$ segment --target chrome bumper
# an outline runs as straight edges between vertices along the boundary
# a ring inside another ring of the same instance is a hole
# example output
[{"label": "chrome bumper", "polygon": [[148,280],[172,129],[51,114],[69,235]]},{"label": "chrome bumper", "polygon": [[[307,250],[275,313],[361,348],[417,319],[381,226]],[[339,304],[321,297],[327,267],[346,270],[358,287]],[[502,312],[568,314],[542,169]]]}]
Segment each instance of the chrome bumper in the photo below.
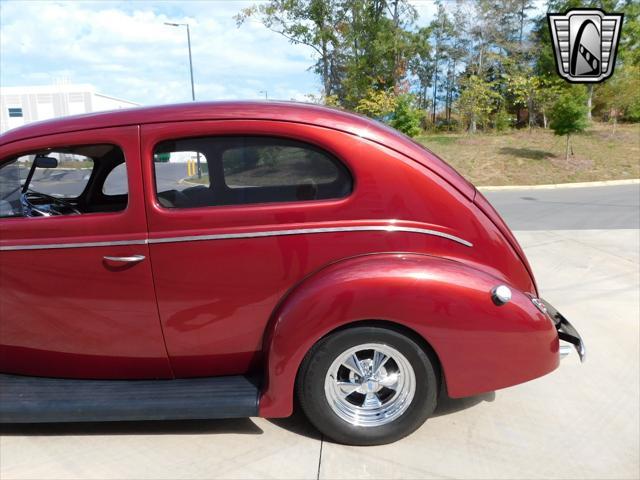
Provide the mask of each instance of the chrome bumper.
[{"label": "chrome bumper", "polygon": [[[564,342],[568,342],[568,344],[561,344],[560,349],[560,357],[563,358],[569,354],[572,348],[575,348],[581,361],[584,362],[586,357],[586,350],[584,342],[575,328],[568,320],[549,303],[542,299],[535,299],[540,302],[549,316],[555,324],[558,334],[560,340]],[[536,305],[540,308],[540,305]]]}]

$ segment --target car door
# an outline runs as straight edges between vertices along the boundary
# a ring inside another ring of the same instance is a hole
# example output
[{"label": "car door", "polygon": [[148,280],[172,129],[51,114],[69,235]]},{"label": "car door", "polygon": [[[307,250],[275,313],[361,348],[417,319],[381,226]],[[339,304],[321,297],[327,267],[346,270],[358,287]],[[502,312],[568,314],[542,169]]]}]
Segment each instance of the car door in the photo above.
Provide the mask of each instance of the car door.
[{"label": "car door", "polygon": [[[355,171],[344,160],[348,153],[374,161],[375,153],[356,138],[320,127],[285,122],[236,120],[169,123],[142,126],[142,150],[147,200],[150,250],[160,314],[172,368],[176,377],[243,374],[260,367],[264,332],[273,311],[286,292],[307,275],[330,261],[372,249],[392,249],[393,245],[375,245],[364,231],[347,236],[339,231],[353,219],[367,218],[367,210],[380,208],[375,198],[354,199]],[[286,170],[280,169],[279,158],[289,159],[297,154],[302,161]],[[325,235],[290,234],[300,228],[318,232],[324,227],[330,227]],[[199,157],[203,176],[198,178],[197,169],[189,168]],[[372,181],[364,174],[363,181]]]},{"label": "car door", "polygon": [[[165,378],[171,375],[159,320],[150,265],[139,149],[139,126],[129,126],[50,135],[10,143],[0,147],[0,175],[5,191],[12,167],[19,169],[27,154],[52,152],[60,158],[58,168],[49,172],[36,172],[33,178],[34,189],[75,203],[82,213],[31,217],[21,216],[19,205],[10,214],[10,201],[2,200],[4,215],[0,220],[0,372],[7,373],[74,378]],[[123,161],[126,166],[126,176],[120,171],[116,180],[120,179],[118,195],[108,196],[101,189],[110,168]]]}]

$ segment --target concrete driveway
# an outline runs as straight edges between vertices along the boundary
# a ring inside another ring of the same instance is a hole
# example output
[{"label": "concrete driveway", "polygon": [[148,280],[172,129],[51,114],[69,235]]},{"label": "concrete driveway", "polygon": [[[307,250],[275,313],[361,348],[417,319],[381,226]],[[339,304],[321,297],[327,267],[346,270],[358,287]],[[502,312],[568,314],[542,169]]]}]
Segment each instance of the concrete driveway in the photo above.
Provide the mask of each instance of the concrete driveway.
[{"label": "concrete driveway", "polygon": [[[587,363],[581,365],[575,353],[563,360],[560,368],[552,374],[526,384],[472,398],[442,401],[434,417],[414,434],[394,444],[378,447],[347,447],[325,440],[299,415],[283,420],[248,419],[217,421],[27,426],[4,426],[0,431],[0,478],[310,478],[640,478],[640,365],[640,277],[639,266],[640,238],[637,224],[620,225],[614,208],[600,215],[592,204],[607,201],[602,189],[594,198],[569,207],[555,206],[546,216],[555,229],[529,229],[524,220],[507,215],[509,222],[527,230],[515,230],[534,268],[543,295],[572,321],[585,339],[588,351]],[[526,200],[517,200],[518,196],[536,196],[544,201],[554,201],[541,190],[530,194],[519,192],[505,205],[525,218],[531,214]],[[640,189],[637,185],[624,198],[621,209],[637,220]],[[599,229],[558,229],[578,214],[596,223]],[[494,192],[488,195],[498,208],[507,213]],[[563,222],[557,219],[562,208],[568,209]],[[534,225],[545,227],[544,215]],[[524,202],[518,209],[514,202]]]}]

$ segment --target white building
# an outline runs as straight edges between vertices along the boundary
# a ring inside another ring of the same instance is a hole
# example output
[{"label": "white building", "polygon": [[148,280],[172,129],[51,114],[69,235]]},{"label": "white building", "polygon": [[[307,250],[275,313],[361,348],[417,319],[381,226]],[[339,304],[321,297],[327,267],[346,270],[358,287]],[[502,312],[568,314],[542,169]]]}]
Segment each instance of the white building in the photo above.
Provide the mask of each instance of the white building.
[{"label": "white building", "polygon": [[107,110],[114,110],[138,106],[137,103],[97,93],[92,85],[86,84],[59,84],[61,85],[10,87],[0,87],[0,133],[31,122],[72,115]]}]

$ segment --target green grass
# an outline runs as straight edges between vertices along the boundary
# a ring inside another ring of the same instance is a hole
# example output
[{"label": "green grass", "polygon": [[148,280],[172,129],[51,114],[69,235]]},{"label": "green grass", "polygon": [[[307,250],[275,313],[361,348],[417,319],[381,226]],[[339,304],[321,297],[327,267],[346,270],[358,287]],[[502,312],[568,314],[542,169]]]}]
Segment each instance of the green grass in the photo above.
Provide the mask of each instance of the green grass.
[{"label": "green grass", "polygon": [[528,185],[640,178],[640,124],[618,125],[614,135],[611,125],[594,123],[586,133],[572,137],[574,155],[565,161],[565,137],[554,136],[552,131],[543,129],[517,130],[502,134],[438,134],[421,136],[416,139],[450,164],[475,185]]}]

